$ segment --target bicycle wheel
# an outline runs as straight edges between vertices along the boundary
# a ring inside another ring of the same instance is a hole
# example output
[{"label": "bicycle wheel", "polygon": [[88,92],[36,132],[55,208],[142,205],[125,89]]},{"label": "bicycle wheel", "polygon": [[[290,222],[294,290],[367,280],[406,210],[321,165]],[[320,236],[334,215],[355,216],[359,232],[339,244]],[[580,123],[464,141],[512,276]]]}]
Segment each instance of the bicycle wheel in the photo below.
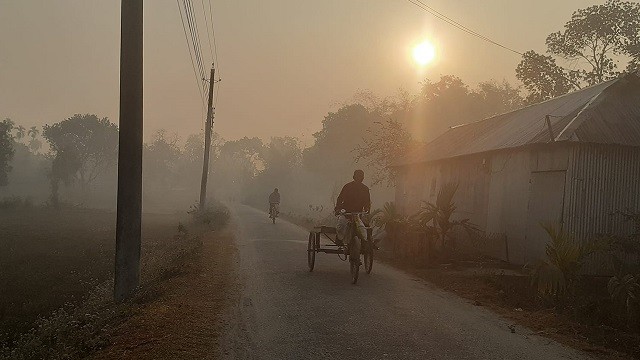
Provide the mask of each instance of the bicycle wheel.
[{"label": "bicycle wheel", "polygon": [[314,268],[316,251],[315,250],[315,234],[312,232],[309,233],[308,246],[308,263],[309,271],[312,272]]},{"label": "bicycle wheel", "polygon": [[374,251],[373,246],[370,241],[365,241],[363,246],[364,250],[364,260],[365,270],[367,274],[370,274],[372,270],[373,263],[374,257]]},{"label": "bicycle wheel", "polygon": [[276,217],[274,216],[272,216],[272,221],[274,225],[276,222]]}]

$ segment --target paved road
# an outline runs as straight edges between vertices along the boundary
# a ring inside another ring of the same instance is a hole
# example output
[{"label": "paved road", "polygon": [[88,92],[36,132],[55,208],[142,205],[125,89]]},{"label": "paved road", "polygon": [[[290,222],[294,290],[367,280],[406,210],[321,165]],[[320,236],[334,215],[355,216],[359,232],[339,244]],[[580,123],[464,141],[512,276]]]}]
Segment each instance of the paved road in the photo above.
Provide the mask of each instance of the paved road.
[{"label": "paved road", "polygon": [[422,281],[393,268],[376,263],[371,275],[362,274],[357,286],[350,284],[348,264],[339,260],[336,255],[318,254],[314,273],[307,272],[306,249],[307,230],[281,220],[275,225],[271,224],[265,213],[238,205],[234,210],[238,232],[239,263],[242,285],[238,306],[229,322],[234,329],[229,331],[223,353],[225,358],[252,359],[588,359],[585,355],[544,338],[539,337],[519,326],[513,334],[508,327],[512,324],[485,309],[437,289]]}]

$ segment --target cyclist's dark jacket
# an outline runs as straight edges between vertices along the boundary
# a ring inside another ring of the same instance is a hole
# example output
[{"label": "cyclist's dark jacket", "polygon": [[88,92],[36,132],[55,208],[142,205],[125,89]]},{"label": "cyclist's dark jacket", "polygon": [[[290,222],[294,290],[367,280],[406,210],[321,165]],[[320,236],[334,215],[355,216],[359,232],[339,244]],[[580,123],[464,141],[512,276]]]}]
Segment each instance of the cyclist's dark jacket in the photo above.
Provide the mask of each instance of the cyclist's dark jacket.
[{"label": "cyclist's dark jacket", "polygon": [[272,192],[269,197],[269,203],[271,204],[280,203],[280,193],[274,192]]},{"label": "cyclist's dark jacket", "polygon": [[346,184],[342,189],[336,201],[336,210],[344,209],[348,212],[361,212],[370,210],[371,201],[370,200],[370,192],[368,187],[360,182],[353,181]]}]

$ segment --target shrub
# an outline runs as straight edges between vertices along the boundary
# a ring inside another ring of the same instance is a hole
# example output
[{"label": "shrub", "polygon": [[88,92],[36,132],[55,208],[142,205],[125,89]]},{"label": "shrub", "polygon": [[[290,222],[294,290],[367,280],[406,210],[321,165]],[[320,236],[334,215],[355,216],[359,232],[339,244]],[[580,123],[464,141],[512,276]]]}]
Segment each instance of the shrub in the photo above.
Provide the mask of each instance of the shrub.
[{"label": "shrub", "polygon": [[624,314],[630,328],[636,329],[638,325],[640,306],[640,275],[628,274],[620,277],[615,276],[610,279],[607,286],[610,295],[615,304],[620,308],[624,309]]},{"label": "shrub", "polygon": [[228,209],[220,203],[217,202],[208,206],[204,210],[200,210],[197,205],[192,205],[188,213],[192,216],[193,222],[197,225],[204,225],[215,231],[222,229],[226,225],[227,225],[230,219],[230,214]]},{"label": "shrub", "polygon": [[32,200],[29,198],[24,198],[17,196],[8,196],[10,197],[5,197],[0,200],[0,209],[11,210],[19,209],[20,208],[24,208],[29,209],[34,207]]},{"label": "shrub", "polygon": [[469,221],[469,219],[453,220],[452,217],[455,213],[457,209],[453,199],[458,187],[458,183],[448,183],[442,186],[437,196],[435,204],[428,202],[424,202],[420,211],[414,216],[414,220],[423,230],[437,238],[440,246],[449,255],[454,255],[456,252],[456,238],[452,231],[456,228],[460,228],[465,231],[470,238],[479,238],[480,232],[477,226]]},{"label": "shrub", "polygon": [[595,239],[582,243],[578,241],[570,234],[566,232],[560,227],[549,225],[542,225],[549,237],[549,241],[545,247],[546,259],[540,260],[532,266],[532,283],[541,295],[552,296],[556,301],[560,301],[570,295],[574,295],[575,283],[584,264],[588,257],[598,252],[602,252],[606,250],[610,247],[610,243],[603,239]]}]

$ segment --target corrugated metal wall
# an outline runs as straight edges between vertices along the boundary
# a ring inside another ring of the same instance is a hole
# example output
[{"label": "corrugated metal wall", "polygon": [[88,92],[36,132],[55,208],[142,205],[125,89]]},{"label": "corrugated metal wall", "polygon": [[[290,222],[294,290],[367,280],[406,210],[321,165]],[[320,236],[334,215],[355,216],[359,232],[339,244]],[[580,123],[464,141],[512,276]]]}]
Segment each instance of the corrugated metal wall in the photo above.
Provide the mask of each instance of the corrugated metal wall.
[{"label": "corrugated metal wall", "polygon": [[598,234],[613,233],[625,234],[633,230],[632,224],[625,222],[623,217],[615,214],[616,211],[633,210],[640,210],[640,148],[614,146],[580,145],[574,147],[570,153],[569,170],[566,187],[567,191],[565,198],[565,228],[579,238],[586,239]]},{"label": "corrugated metal wall", "polygon": [[[567,178],[565,202],[565,229],[583,241],[590,239],[600,234],[606,234],[629,235],[633,230],[633,224],[625,221],[624,217],[616,212],[629,210],[634,211],[640,211],[640,148],[605,145],[585,145],[581,144],[573,147],[570,155],[569,170]],[[611,272],[611,267],[606,258],[596,257],[591,261],[587,272],[603,275]]]},{"label": "corrugated metal wall", "polygon": [[[511,262],[524,263],[544,256],[544,252],[538,248],[534,249],[530,243],[535,240],[529,237],[532,226],[539,226],[540,219],[531,218],[530,207],[532,173],[566,171],[566,179],[562,217],[564,229],[583,241],[599,234],[630,234],[634,226],[616,211],[632,210],[640,211],[640,148],[618,146],[557,143],[540,147],[481,154],[405,168],[401,178],[396,198],[406,215],[415,212],[423,200],[434,201],[437,191],[443,183],[454,181],[461,185],[454,201],[458,206],[458,217],[469,218],[483,229],[491,233],[505,234],[509,243]],[[588,272],[602,275],[611,271],[602,265],[609,262],[603,258],[594,258]],[[541,201],[554,201],[558,199],[545,198]]]}]

